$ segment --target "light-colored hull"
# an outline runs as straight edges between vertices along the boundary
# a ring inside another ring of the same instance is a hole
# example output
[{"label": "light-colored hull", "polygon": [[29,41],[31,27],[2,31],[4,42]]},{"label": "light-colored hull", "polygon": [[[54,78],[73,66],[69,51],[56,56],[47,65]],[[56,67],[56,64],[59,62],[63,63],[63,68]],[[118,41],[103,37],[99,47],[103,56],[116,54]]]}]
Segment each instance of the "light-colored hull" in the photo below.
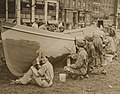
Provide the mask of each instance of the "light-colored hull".
[{"label": "light-colored hull", "polygon": [[66,58],[62,58],[69,52],[66,48],[67,47],[71,49],[74,53],[76,51],[75,49],[74,38],[73,38],[68,34],[56,33],[48,31],[36,29],[24,26],[12,25],[4,23],[2,33],[1,32],[2,37],[4,53],[6,59],[6,63],[8,67],[12,74],[13,74],[16,76],[22,76],[24,72],[26,72],[31,65],[32,63],[38,55],[36,52],[38,49],[45,55],[49,58],[51,63],[56,63],[61,62]]}]

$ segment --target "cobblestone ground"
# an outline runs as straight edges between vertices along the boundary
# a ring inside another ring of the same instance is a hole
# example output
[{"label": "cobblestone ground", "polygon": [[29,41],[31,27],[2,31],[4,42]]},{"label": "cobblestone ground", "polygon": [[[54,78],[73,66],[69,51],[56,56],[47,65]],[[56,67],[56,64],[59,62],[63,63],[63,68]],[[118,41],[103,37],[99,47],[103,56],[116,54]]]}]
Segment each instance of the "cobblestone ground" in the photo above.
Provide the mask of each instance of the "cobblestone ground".
[{"label": "cobblestone ground", "polygon": [[[88,78],[81,80],[73,80],[69,78],[66,79],[68,80],[64,83],[61,83],[59,80],[59,73],[63,73],[62,67],[56,67],[55,70],[55,77],[53,86],[49,88],[41,88],[33,82],[27,85],[10,85],[10,79],[15,79],[15,78],[8,70],[5,64],[6,63],[4,63],[0,61],[0,94],[120,94],[120,58],[118,58],[118,61],[113,61],[113,63],[107,65],[105,68],[107,70],[107,74],[105,75],[91,75],[90,78]],[[2,52],[2,51],[0,52],[1,54]]]}]

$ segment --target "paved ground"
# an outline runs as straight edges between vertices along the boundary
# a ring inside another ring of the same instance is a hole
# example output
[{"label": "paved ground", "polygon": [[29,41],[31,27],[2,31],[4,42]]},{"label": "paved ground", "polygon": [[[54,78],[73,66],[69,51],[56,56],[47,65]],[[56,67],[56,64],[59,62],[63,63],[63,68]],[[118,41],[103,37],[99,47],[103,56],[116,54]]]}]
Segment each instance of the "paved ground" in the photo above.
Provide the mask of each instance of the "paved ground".
[{"label": "paved ground", "polygon": [[[31,84],[25,85],[10,85],[10,79],[15,79],[15,78],[8,70],[5,64],[6,63],[0,62],[0,94],[120,94],[120,63],[120,59],[119,57],[118,61],[113,61],[113,63],[107,65],[105,68],[107,70],[107,74],[105,75],[91,75],[90,78],[88,78],[81,80],[73,80],[69,78],[66,79],[68,80],[64,83],[61,83],[59,80],[59,73],[63,73],[63,69],[62,71],[63,66],[59,67],[57,67],[53,70],[55,70],[55,77],[53,86],[49,88],[41,88],[33,82],[29,83]],[[120,53],[120,47],[119,49],[119,55]],[[1,50],[0,55],[2,52]],[[120,55],[119,56],[120,58]]]}]

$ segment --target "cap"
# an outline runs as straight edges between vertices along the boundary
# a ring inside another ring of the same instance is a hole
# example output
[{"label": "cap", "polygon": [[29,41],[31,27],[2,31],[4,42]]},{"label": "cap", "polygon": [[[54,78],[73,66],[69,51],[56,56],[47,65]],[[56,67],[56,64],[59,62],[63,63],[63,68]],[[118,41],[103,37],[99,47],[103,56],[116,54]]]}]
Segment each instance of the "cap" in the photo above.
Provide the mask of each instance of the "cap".
[{"label": "cap", "polygon": [[93,41],[93,36],[87,35],[86,35],[84,39],[88,41]]},{"label": "cap", "polygon": [[85,46],[86,43],[85,43],[84,39],[78,38],[76,40],[76,44],[78,47],[82,47]]}]

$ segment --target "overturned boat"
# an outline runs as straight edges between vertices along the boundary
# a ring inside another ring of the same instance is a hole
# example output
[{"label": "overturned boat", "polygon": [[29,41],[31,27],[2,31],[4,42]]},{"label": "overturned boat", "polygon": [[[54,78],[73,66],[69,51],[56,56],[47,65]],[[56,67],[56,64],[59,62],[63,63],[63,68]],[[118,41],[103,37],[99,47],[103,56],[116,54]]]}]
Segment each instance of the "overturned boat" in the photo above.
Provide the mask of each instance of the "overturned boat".
[{"label": "overturned boat", "polygon": [[50,62],[54,64],[54,63],[63,62],[66,56],[68,55],[69,51],[69,50],[65,48],[67,47],[72,50],[70,51],[76,52],[74,41],[75,39],[69,34],[58,33],[52,32],[45,30],[37,29],[30,27],[19,25],[9,23],[5,22],[0,22],[0,29],[1,33],[2,41],[4,52],[5,57],[7,66],[11,73],[16,76],[22,76],[24,72],[25,72],[29,69],[32,64],[32,63],[38,55],[38,53],[35,53],[39,50],[40,51],[49,58]]},{"label": "overturned boat", "polygon": [[101,32],[99,28],[88,27],[86,28],[70,30],[66,30],[65,32],[61,33],[56,32],[52,32],[45,30],[37,29],[30,27],[19,25],[14,24],[6,22],[2,22],[1,20],[0,25],[0,29],[1,33],[2,41],[4,52],[5,57],[7,66],[12,74],[16,76],[21,76],[29,69],[32,64],[32,63],[36,58],[38,55],[37,51],[39,51],[46,55],[52,64],[59,63],[59,62],[61,63],[65,62],[65,60],[70,50],[75,53],[76,53],[75,42],[74,44],[75,38],[79,37],[83,38],[88,35],[88,36],[92,36],[95,34],[101,35],[104,33],[102,32]]}]

